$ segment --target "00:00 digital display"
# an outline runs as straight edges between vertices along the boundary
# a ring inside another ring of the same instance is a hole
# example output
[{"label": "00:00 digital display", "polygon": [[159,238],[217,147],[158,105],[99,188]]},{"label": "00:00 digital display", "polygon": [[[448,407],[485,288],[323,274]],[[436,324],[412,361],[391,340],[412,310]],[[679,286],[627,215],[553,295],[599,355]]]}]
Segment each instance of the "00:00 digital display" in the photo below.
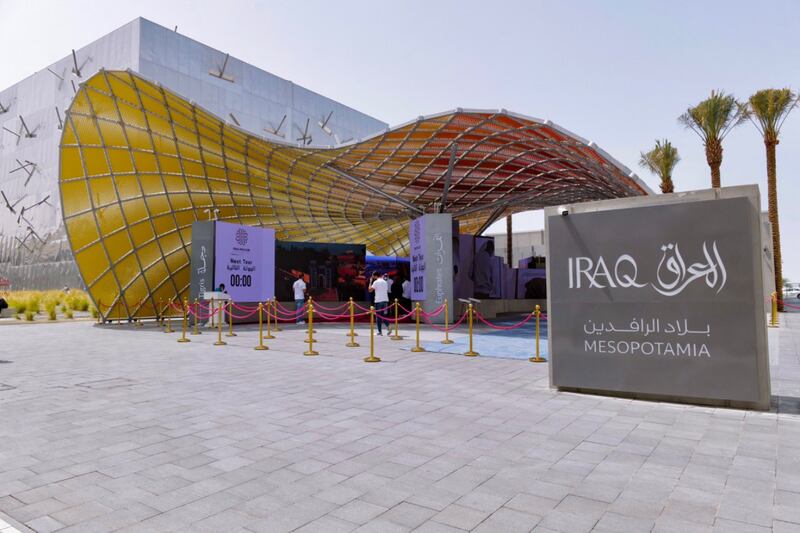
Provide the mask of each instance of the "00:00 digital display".
[{"label": "00:00 digital display", "polygon": [[230,287],[251,287],[251,275],[246,275],[232,274],[230,277]]}]

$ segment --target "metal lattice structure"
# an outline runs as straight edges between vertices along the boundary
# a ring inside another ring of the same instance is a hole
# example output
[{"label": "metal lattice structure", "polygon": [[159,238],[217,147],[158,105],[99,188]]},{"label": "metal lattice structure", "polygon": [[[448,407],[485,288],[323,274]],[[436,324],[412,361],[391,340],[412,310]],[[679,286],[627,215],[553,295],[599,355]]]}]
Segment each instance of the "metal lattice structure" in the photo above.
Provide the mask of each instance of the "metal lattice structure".
[{"label": "metal lattice structure", "polygon": [[408,222],[425,212],[448,212],[461,222],[461,232],[477,233],[504,215],[556,204],[647,194],[649,190],[630,172],[595,146],[548,122],[500,111],[460,110],[422,118],[359,141],[327,149],[265,140],[219,118],[174,93],[129,71],[101,71],[82,84],[65,117],[60,152],[60,186],[65,226],[78,267],[89,292],[105,317],[151,317],[159,302],[185,296],[188,290],[192,222],[217,214],[218,220],[275,228],[278,239],[365,243],[372,253],[405,255],[408,247]]}]

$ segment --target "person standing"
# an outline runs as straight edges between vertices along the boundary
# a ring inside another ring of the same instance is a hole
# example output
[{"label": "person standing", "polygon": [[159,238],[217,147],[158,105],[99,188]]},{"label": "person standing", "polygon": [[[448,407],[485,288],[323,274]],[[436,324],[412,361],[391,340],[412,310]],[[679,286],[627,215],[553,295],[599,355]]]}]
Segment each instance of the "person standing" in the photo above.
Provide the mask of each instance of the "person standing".
[{"label": "person standing", "polygon": [[402,304],[404,308],[410,310],[411,308],[411,284],[409,279],[405,279],[402,283]]},{"label": "person standing", "polygon": [[377,321],[378,335],[382,335],[382,324],[385,323],[389,328],[389,322],[385,316],[388,311],[389,297],[389,287],[385,278],[381,276],[376,272],[373,276],[369,286],[369,292],[374,293],[375,301],[375,309]]},{"label": "person standing", "polygon": [[294,299],[296,306],[296,310],[297,314],[296,321],[297,324],[304,324],[305,322],[300,311],[305,303],[306,294],[307,290],[307,286],[303,279],[303,274],[298,274],[297,279],[293,284]]}]

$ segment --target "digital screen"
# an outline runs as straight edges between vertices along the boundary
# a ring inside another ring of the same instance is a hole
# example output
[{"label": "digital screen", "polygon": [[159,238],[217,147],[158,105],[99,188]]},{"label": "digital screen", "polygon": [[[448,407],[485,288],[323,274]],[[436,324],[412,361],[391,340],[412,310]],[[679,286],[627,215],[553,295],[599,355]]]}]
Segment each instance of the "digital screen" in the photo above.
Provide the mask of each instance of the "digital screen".
[{"label": "digital screen", "polygon": [[294,300],[292,285],[301,274],[307,286],[307,294],[319,301],[346,301],[351,297],[358,301],[362,300],[366,285],[366,246],[362,244],[320,243],[310,243],[286,241],[278,241],[276,245],[276,269],[275,277],[276,297],[282,301],[290,301]]},{"label": "digital screen", "polygon": [[233,301],[246,302],[260,302],[274,297],[275,247],[275,233],[273,229],[239,225],[221,222],[215,222],[214,287],[215,291],[222,283]]}]

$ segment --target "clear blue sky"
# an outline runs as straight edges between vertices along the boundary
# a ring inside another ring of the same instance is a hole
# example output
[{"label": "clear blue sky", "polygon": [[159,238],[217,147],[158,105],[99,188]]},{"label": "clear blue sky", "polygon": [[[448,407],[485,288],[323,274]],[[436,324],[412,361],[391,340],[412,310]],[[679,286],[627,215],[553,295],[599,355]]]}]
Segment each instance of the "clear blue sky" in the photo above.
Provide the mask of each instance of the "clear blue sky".
[{"label": "clear blue sky", "polygon": [[[117,2],[0,0],[0,87],[6,87],[139,15],[220,49],[253,64],[393,124],[456,107],[503,108],[551,120],[595,142],[635,171],[656,191],[658,181],[637,165],[640,151],[651,146],[656,138],[668,138],[678,147],[682,160],[673,175],[677,191],[705,188],[711,184],[703,149],[697,137],[677,124],[676,118],[689,106],[705,98],[712,89],[723,89],[743,99],[762,87],[800,87],[800,1],[770,1],[758,5],[751,1],[542,1],[499,2],[469,1],[340,2],[164,1]],[[800,208],[800,112],[785,123],[778,151],[778,177],[785,276],[800,282]],[[733,131],[724,144],[722,185],[758,183],[766,207],[765,148],[753,125],[746,124]],[[517,229],[534,228],[540,217],[522,214],[514,217]]]}]

